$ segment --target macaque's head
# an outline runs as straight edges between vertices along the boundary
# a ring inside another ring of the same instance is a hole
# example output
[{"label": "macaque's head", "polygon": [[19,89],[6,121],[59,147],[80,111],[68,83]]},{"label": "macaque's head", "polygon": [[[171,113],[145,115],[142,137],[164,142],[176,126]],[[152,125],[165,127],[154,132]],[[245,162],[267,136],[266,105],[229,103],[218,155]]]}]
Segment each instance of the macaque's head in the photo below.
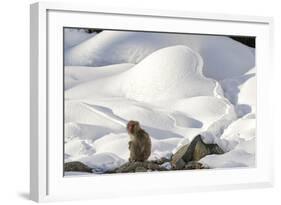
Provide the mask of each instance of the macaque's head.
[{"label": "macaque's head", "polygon": [[137,121],[129,121],[127,125],[127,130],[129,134],[135,134],[140,128],[139,122]]}]

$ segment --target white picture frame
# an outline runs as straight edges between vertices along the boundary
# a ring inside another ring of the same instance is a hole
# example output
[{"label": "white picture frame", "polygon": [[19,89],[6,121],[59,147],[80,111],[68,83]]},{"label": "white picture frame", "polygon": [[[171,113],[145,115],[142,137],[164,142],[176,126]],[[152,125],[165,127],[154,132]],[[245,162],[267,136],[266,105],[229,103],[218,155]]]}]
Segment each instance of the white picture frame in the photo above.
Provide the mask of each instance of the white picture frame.
[{"label": "white picture frame", "polygon": [[[272,158],[273,134],[271,128],[272,114],[270,110],[271,104],[269,95],[271,76],[268,71],[273,69],[272,63],[272,37],[273,19],[268,17],[225,15],[221,14],[169,11],[143,10],[104,8],[98,8],[94,5],[58,3],[44,3],[31,4],[30,23],[30,75],[31,79],[30,86],[30,115],[31,122],[30,133],[30,198],[38,202],[45,201],[83,199],[92,199],[106,197],[125,196],[149,194],[178,193],[192,191],[216,190],[273,186],[273,162]],[[105,175],[92,177],[63,177],[63,140],[62,131],[63,115],[62,111],[63,107],[63,91],[62,86],[63,70],[62,28],[66,26],[73,27],[97,27],[132,30],[168,31],[172,29],[177,32],[234,35],[245,35],[256,36],[257,42],[256,62],[258,75],[257,96],[257,164],[255,168],[218,169],[213,170],[193,171],[171,172]],[[184,177],[188,183],[181,183]],[[152,181],[148,187],[146,181]]]}]

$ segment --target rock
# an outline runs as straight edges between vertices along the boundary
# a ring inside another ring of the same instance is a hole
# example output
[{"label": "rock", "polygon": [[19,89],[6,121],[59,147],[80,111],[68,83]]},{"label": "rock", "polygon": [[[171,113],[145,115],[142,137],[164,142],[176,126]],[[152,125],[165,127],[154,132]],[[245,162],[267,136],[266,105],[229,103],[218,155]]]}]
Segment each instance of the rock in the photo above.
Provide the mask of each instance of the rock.
[{"label": "rock", "polygon": [[174,168],[177,169],[182,169],[185,165],[186,164],[184,160],[182,159],[184,155],[187,151],[189,144],[185,144],[187,145],[182,146],[172,157],[171,163]]},{"label": "rock", "polygon": [[[209,154],[211,154],[210,150],[207,144],[206,144],[202,141],[201,137],[198,137],[198,139],[193,140],[194,144],[191,143],[190,149],[190,153],[188,153],[185,155],[184,156],[184,160],[187,162],[191,161],[190,160],[194,161],[198,161],[205,156]],[[193,151],[193,156],[192,154]]]},{"label": "rock", "polygon": [[158,159],[149,161],[160,165],[166,163],[166,162],[170,162],[171,160],[171,159],[163,157],[163,158]]},{"label": "rock", "polygon": [[172,165],[171,162],[166,162],[164,163],[159,166],[166,168],[167,170],[171,170],[172,169]]},{"label": "rock", "polygon": [[146,172],[147,170],[143,167],[136,167],[135,170],[135,172]]},{"label": "rock", "polygon": [[195,169],[205,169],[208,167],[204,166],[203,165],[203,164],[196,161],[191,161],[187,163],[184,167],[184,169],[190,170]]},{"label": "rock", "polygon": [[192,143],[183,146],[172,156],[172,160],[171,162],[174,169],[181,169],[185,167],[190,161],[199,161],[199,160],[207,155],[214,154],[222,154],[225,152],[216,144],[207,144],[203,142],[201,135],[197,135],[191,142]]},{"label": "rock", "polygon": [[157,171],[163,171],[167,170],[166,168],[162,167],[154,162],[150,161],[146,161],[144,162],[128,162],[124,164],[123,165],[112,172],[110,173],[123,173],[140,172]]},{"label": "rock", "polygon": [[86,165],[78,161],[72,161],[74,162],[70,162],[64,163],[64,170],[65,172],[69,171],[86,172],[92,173],[92,169]]},{"label": "rock", "polygon": [[177,170],[183,169],[186,164],[186,163],[183,159],[179,158],[181,159],[176,160],[171,163],[173,168]]}]

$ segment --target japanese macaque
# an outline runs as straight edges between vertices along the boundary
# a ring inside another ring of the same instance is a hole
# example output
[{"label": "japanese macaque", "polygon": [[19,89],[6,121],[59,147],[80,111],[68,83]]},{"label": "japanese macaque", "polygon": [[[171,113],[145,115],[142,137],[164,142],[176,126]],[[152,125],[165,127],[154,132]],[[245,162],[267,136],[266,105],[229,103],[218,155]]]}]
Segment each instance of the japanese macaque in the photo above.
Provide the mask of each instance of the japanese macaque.
[{"label": "japanese macaque", "polygon": [[142,161],[140,162],[146,161],[149,157],[151,153],[151,140],[148,133],[147,133],[140,127],[139,122],[135,121],[129,121],[127,125],[127,130],[130,137],[129,146],[130,155],[129,160],[130,162],[137,161]]}]

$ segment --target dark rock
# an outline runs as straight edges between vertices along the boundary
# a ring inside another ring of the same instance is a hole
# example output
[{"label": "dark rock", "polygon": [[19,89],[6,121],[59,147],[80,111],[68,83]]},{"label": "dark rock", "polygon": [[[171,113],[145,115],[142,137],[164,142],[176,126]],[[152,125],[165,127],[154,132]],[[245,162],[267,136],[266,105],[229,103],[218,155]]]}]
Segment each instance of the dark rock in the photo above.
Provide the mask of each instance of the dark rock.
[{"label": "dark rock", "polygon": [[135,170],[135,172],[146,172],[147,171],[146,168],[142,167],[136,167]]},{"label": "dark rock", "polygon": [[128,162],[124,164],[123,165],[112,172],[110,173],[124,173],[139,172],[156,171],[163,171],[167,170],[166,168],[162,167],[154,162],[150,161],[146,161],[144,162]]},{"label": "dark rock", "polygon": [[153,160],[149,161],[159,165],[163,164],[167,162],[170,162],[171,160],[172,159],[164,158],[163,156],[163,158],[155,160]]},{"label": "dark rock", "polygon": [[210,153],[211,154],[224,154],[225,152],[221,149],[223,148],[221,148],[216,144],[210,144],[208,145]]},{"label": "dark rock", "polygon": [[180,159],[172,161],[172,163],[171,163],[173,168],[177,170],[183,169],[185,167],[186,163],[183,159],[180,158]]},{"label": "dark rock", "polygon": [[74,171],[81,172],[87,172],[92,173],[92,169],[90,168],[86,165],[81,162],[77,161],[72,161],[74,162],[70,162],[64,163],[64,171],[69,171],[76,172]]},{"label": "dark rock", "polygon": [[203,165],[203,164],[196,161],[191,161],[187,163],[184,167],[184,169],[188,170],[197,169],[205,169],[208,167],[204,166]]},{"label": "dark rock", "polygon": [[197,135],[191,142],[192,143],[183,146],[172,156],[172,160],[171,162],[174,169],[180,169],[184,168],[187,163],[191,161],[199,161],[199,160],[207,155],[214,154],[222,154],[225,152],[216,144],[207,144],[203,142],[201,135]]},{"label": "dark rock", "polygon": [[186,152],[187,152],[189,145],[190,144],[185,144],[187,145],[182,146],[172,157],[171,163],[174,168],[177,169],[181,169],[185,166],[186,162],[182,159]]}]

